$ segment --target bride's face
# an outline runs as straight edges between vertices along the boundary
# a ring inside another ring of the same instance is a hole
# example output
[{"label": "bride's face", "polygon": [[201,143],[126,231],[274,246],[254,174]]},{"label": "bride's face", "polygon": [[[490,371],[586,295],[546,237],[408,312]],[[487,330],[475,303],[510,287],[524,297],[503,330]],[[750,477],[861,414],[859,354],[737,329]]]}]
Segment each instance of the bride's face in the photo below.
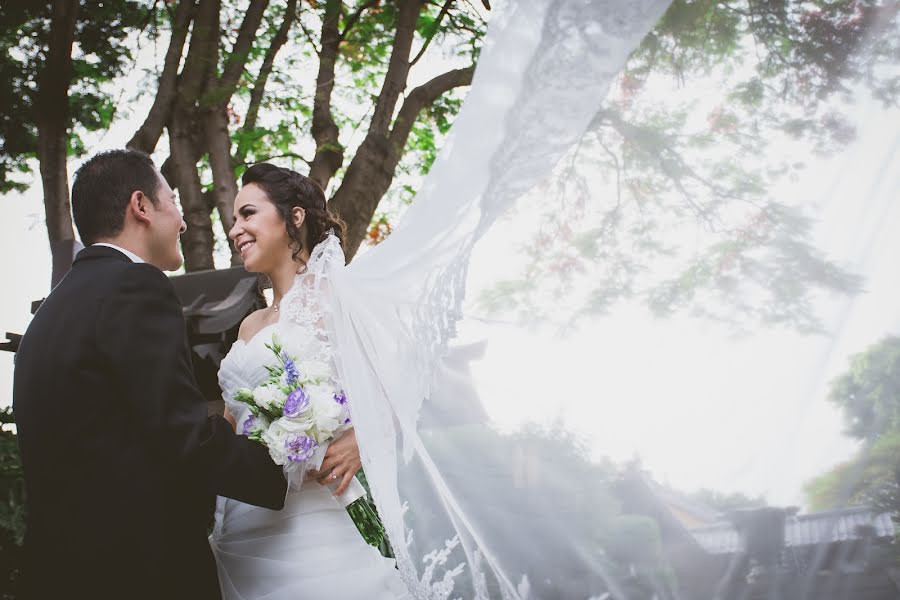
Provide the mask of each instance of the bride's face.
[{"label": "bride's face", "polygon": [[254,184],[245,185],[235,198],[234,209],[235,223],[228,236],[242,257],[246,271],[260,273],[272,273],[287,261],[292,261],[292,240],[287,231],[284,219],[262,189]]}]

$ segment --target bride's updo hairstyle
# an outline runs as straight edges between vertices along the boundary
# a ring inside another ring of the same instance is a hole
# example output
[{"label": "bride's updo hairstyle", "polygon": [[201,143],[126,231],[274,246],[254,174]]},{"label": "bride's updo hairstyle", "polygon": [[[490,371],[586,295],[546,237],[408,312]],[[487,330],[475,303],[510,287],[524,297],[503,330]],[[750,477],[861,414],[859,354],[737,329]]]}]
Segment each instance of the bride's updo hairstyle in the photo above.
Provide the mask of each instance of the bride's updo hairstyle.
[{"label": "bride's updo hairstyle", "polygon": [[[325,194],[319,185],[307,177],[292,170],[265,163],[258,163],[249,167],[242,176],[242,185],[254,184],[260,187],[276,208],[285,223],[287,232],[292,241],[293,257],[297,261],[305,246],[309,252],[326,237],[330,228],[338,238],[343,248],[346,225],[339,217],[327,208]],[[305,218],[301,228],[296,226],[292,217],[292,210],[297,207],[305,209]]]}]

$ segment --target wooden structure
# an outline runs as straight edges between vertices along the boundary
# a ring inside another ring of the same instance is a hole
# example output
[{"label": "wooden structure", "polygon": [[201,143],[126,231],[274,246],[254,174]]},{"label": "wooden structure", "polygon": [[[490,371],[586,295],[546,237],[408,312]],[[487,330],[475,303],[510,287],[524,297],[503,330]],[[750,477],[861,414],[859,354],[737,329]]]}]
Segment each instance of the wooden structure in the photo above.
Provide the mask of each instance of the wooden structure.
[{"label": "wooden structure", "polygon": [[718,513],[659,485],[639,473],[630,473],[619,485],[624,511],[652,517],[659,525],[666,559],[675,573],[680,600],[900,600],[900,572],[894,540],[896,529],[890,515],[876,512],[867,507],[852,507],[820,513],[799,514],[795,507],[757,507]]}]

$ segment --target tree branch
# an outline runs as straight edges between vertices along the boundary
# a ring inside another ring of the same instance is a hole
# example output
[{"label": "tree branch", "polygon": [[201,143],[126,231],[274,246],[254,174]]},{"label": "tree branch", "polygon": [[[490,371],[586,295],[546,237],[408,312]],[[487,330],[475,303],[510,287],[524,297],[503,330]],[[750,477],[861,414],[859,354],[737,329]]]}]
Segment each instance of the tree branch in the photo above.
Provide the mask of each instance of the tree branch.
[{"label": "tree branch", "polygon": [[243,135],[240,139],[234,160],[235,164],[243,164],[246,159],[250,144],[246,137],[256,126],[259,111],[264,94],[267,81],[272,71],[275,59],[279,51],[287,41],[289,32],[297,16],[297,0],[288,0],[284,17],[266,53],[252,90],[247,113],[241,130]]},{"label": "tree branch", "polygon": [[353,28],[361,17],[364,11],[379,4],[380,0],[369,0],[358,7],[357,10],[346,19],[344,29],[340,33],[340,38],[341,40],[345,39],[350,30]]},{"label": "tree branch", "polygon": [[424,42],[422,47],[415,57],[410,63],[410,66],[415,65],[422,57],[438,31],[440,27],[440,23],[447,14],[451,5],[453,4],[454,0],[447,0],[442,7],[434,23],[430,34]]},{"label": "tree branch", "polygon": [[196,5],[196,0],[181,0],[172,16],[172,31],[162,71],[160,75],[156,96],[145,120],[126,145],[129,148],[137,149],[147,153],[153,152],[168,120],[176,90],[178,71],[187,35]]},{"label": "tree branch", "polygon": [[398,114],[389,137],[390,145],[398,154],[402,152],[412,128],[421,110],[435,102],[443,94],[454,88],[470,85],[476,67],[471,66],[466,68],[449,71],[435,77],[412,90],[407,96]]},{"label": "tree branch", "polygon": [[312,35],[312,34],[303,22],[302,18],[298,18],[297,21],[300,28],[303,32],[314,52],[318,57],[322,51],[317,46]]},{"label": "tree branch", "polygon": [[398,98],[406,87],[408,74],[410,66],[409,60],[410,52],[416,29],[416,25],[421,7],[420,0],[401,0],[399,3],[398,18],[392,51],[386,75],[370,122],[369,135],[387,135]]},{"label": "tree branch", "polygon": [[239,30],[237,39],[231,52],[225,61],[223,72],[217,87],[217,101],[226,103],[236,89],[253,45],[257,37],[257,31],[262,21],[269,0],[251,0]]},{"label": "tree branch", "polygon": [[243,162],[238,164],[246,166],[246,165],[269,161],[280,158],[290,158],[302,161],[308,165],[312,163],[302,156],[298,154],[294,153],[283,153],[285,154],[272,155],[261,158],[257,160],[252,163]]}]

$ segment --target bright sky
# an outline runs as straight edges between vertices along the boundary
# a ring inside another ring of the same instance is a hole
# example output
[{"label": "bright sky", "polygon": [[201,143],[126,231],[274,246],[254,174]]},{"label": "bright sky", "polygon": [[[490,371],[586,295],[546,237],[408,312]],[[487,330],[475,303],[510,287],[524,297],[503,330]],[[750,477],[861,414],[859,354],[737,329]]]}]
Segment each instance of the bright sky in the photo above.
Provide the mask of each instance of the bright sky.
[{"label": "bright sky", "polygon": [[[763,332],[737,341],[714,325],[678,318],[665,321],[652,320],[639,307],[629,306],[583,326],[573,336],[562,340],[548,334],[531,334],[501,325],[476,327],[475,337],[488,333],[492,341],[485,359],[475,367],[487,407],[498,421],[512,427],[520,417],[549,420],[558,417],[593,440],[594,454],[623,460],[637,455],[659,480],[686,491],[702,487],[764,495],[775,504],[802,504],[802,483],[851,454],[854,444],[841,435],[842,418],[824,399],[827,382],[845,369],[848,357],[890,333],[900,334],[900,284],[896,275],[896,259],[900,254],[900,207],[896,174],[900,172],[900,137],[895,114],[873,107],[861,111],[860,138],[839,157],[810,164],[800,180],[780,192],[821,206],[818,240],[831,257],[866,277],[866,292],[854,299],[823,305],[832,335],[809,338],[786,332]],[[30,302],[48,294],[51,264],[39,186],[23,194],[0,196],[6,229],[0,239],[4,292],[0,297],[0,331],[24,332],[30,318]],[[473,277],[476,286],[505,276],[503,264],[488,258],[493,250],[519,242],[514,220],[496,228],[476,254]],[[144,97],[105,134],[88,137],[88,147],[95,151],[123,146],[146,113],[150,98]],[[0,352],[0,407],[11,402],[12,355]],[[560,414],[548,397],[580,399]],[[140,67],[122,87],[129,90],[138,84]],[[70,175],[78,166],[78,160],[69,162]]]}]

